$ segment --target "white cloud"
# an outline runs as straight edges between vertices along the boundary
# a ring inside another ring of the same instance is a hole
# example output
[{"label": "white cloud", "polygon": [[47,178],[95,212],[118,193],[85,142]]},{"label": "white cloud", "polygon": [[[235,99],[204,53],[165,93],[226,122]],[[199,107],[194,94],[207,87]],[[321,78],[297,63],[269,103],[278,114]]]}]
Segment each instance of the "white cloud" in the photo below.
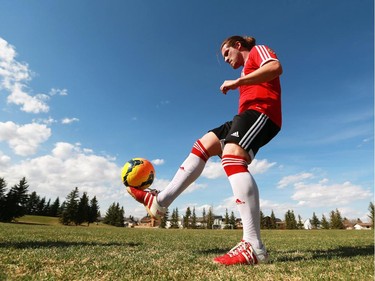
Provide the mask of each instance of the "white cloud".
[{"label": "white cloud", "polygon": [[288,186],[296,183],[313,177],[313,174],[309,173],[299,173],[299,174],[287,176],[282,178],[278,183],[278,188],[284,188]]},{"label": "white cloud", "polygon": [[225,174],[221,164],[221,162],[216,162],[212,160],[208,160],[210,161],[207,161],[206,165],[203,171],[201,176],[210,179],[214,179],[222,177],[225,177]]},{"label": "white cloud", "polygon": [[68,95],[67,90],[68,89],[58,89],[52,88],[49,93],[50,96],[60,95],[61,96],[66,96]]},{"label": "white cloud", "polygon": [[49,106],[44,102],[50,98],[48,96],[43,94],[39,94],[35,96],[31,96],[23,90],[25,88],[23,84],[17,83],[13,84],[9,89],[12,93],[8,96],[7,101],[8,103],[12,103],[21,106],[21,110],[29,113],[33,113],[48,112],[49,110]]},{"label": "white cloud", "polygon": [[266,159],[259,160],[255,158],[249,166],[249,170],[253,175],[258,174],[262,174],[266,172],[272,167],[276,165],[276,162],[268,162],[268,160]]},{"label": "white cloud", "polygon": [[43,124],[50,125],[57,122],[56,120],[51,117],[47,117],[49,118],[34,118],[32,121],[35,123],[39,123]]},{"label": "white cloud", "polygon": [[65,199],[69,192],[78,186],[80,192],[87,192],[90,197],[97,196],[99,204],[103,203],[102,207],[107,208],[113,202],[121,202],[125,197],[125,190],[122,185],[120,177],[120,169],[111,159],[91,153],[87,154],[85,149],[81,149],[78,144],[74,144],[59,142],[55,146],[50,155],[46,155],[26,160],[14,165],[6,167],[2,170],[2,175],[10,185],[18,182],[22,177],[26,177],[29,184],[29,192],[36,191],[39,195],[44,196],[53,200],[59,196],[61,201]]},{"label": "white cloud", "polygon": [[11,161],[11,158],[9,156],[5,155],[4,155],[2,151],[0,151],[0,169],[5,167],[9,165]]},{"label": "white cloud", "polygon": [[164,159],[155,159],[151,161],[151,163],[157,166],[159,165],[163,165],[165,163]]},{"label": "white cloud", "polygon": [[30,155],[35,154],[39,146],[44,142],[50,138],[51,134],[51,130],[46,125],[42,124],[33,123],[24,125],[18,125],[11,121],[6,122],[0,122],[0,141],[4,141],[8,143],[9,147],[12,149],[15,154],[22,156],[26,156]]},{"label": "white cloud", "polygon": [[6,41],[0,37],[0,74],[1,88],[4,89],[10,93],[7,98],[7,102],[21,106],[21,110],[30,113],[49,112],[49,107],[46,103],[49,97],[44,94],[40,94],[33,96],[26,92],[25,91],[27,82],[31,79],[31,71],[26,63],[20,63],[15,59],[17,55],[15,48]]},{"label": "white cloud", "polygon": [[373,196],[370,191],[363,188],[361,186],[355,185],[349,182],[328,184],[327,180],[316,183],[309,183],[299,182],[295,184],[295,191],[293,195],[292,194],[292,199],[297,201],[300,206],[318,207],[321,206],[340,206],[348,204],[358,200],[369,199]]},{"label": "white cloud", "polygon": [[63,119],[62,119],[61,123],[64,124],[70,124],[74,122],[78,122],[80,120],[77,118],[65,118]]}]

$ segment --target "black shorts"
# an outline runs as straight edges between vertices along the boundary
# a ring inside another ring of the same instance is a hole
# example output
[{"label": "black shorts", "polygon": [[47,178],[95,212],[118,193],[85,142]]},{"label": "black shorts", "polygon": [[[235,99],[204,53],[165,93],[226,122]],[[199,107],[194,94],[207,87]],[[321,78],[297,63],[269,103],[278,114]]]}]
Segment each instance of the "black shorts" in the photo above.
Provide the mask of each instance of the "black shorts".
[{"label": "black shorts", "polygon": [[233,120],[225,123],[218,127],[209,131],[214,133],[219,139],[224,146],[227,143],[235,143],[237,144],[249,153],[252,160],[260,148],[266,144],[273,138],[274,138],[281,129],[275,123],[271,121],[267,115],[254,110],[247,110],[238,115],[234,116]]}]

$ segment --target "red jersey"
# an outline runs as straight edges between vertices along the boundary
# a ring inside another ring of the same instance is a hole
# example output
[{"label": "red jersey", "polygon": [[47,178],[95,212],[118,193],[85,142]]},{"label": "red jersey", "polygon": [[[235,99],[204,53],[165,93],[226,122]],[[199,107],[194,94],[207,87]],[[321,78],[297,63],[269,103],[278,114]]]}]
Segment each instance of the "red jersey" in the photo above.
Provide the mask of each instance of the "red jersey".
[{"label": "red jersey", "polygon": [[[281,127],[282,122],[281,107],[281,89],[279,77],[278,77],[270,81],[255,85],[244,85],[239,87],[240,96],[239,99],[239,113],[249,109],[252,109],[265,114],[277,125]],[[278,60],[278,59],[274,51],[268,47],[263,45],[256,45],[251,50],[243,68],[241,75],[242,76],[246,75],[258,69],[271,60]]]}]

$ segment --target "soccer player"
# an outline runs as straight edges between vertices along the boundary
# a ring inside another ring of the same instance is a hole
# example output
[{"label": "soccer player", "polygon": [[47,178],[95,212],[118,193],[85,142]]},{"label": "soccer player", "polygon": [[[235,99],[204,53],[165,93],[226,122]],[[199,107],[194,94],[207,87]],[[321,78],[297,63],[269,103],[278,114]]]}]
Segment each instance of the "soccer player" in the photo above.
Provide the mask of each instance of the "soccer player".
[{"label": "soccer player", "polygon": [[216,263],[227,265],[264,263],[268,261],[268,253],[262,242],[260,234],[260,212],[259,193],[257,185],[247,167],[254,158],[259,149],[275,137],[280,130],[282,122],[281,107],[281,90],[279,77],[282,73],[282,67],[274,51],[265,45],[257,45],[254,37],[233,36],[224,40],[221,46],[221,53],[225,61],[234,69],[243,67],[241,75],[238,79],[224,81],[220,88],[222,93],[226,94],[231,90],[239,89],[239,104],[238,113],[233,119],[210,131],[194,143],[192,150],[180,167],[169,185],[161,192],[143,191],[128,186],[128,191],[136,200],[144,205],[151,216],[158,219],[164,215],[168,206],[191,184],[200,176],[208,159],[213,156],[221,156],[221,162],[230,183],[243,225],[243,236],[241,241],[227,253],[214,259]]}]

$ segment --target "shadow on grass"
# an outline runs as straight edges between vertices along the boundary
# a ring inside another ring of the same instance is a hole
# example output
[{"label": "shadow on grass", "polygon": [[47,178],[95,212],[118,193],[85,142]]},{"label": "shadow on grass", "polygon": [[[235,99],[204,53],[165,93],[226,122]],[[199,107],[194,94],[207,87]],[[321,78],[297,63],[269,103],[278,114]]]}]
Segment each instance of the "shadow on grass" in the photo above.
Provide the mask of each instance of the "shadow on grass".
[{"label": "shadow on grass", "polygon": [[89,242],[77,242],[55,241],[25,241],[23,242],[0,242],[0,248],[7,248],[26,249],[31,248],[29,249],[44,248],[57,248],[80,247],[88,247],[92,246],[109,247],[113,246],[130,247],[136,247],[142,245],[139,243],[131,243],[133,242],[125,243],[115,243],[117,242],[111,243]]},{"label": "shadow on grass", "polygon": [[48,226],[50,225],[46,223],[42,223],[26,222],[20,222],[16,221],[18,222],[12,222],[15,224],[28,225],[43,226]]},{"label": "shadow on grass", "polygon": [[[293,251],[272,251],[270,254],[275,256],[275,261],[296,261],[317,259],[323,259],[327,260],[341,258],[360,257],[369,256],[374,257],[374,245],[365,245],[367,246],[349,247],[340,247],[332,249],[320,250],[313,250],[297,251],[299,252]],[[298,256],[292,256],[297,254],[298,252]]]},{"label": "shadow on grass", "polygon": [[[367,246],[349,247],[340,247],[333,249],[321,250],[281,251],[269,251],[271,259],[271,262],[298,261],[307,260],[332,259],[352,257],[363,256],[374,256],[374,245],[365,245]],[[229,251],[227,249],[215,248],[199,251],[197,251],[197,254],[202,255],[222,255]]]}]

